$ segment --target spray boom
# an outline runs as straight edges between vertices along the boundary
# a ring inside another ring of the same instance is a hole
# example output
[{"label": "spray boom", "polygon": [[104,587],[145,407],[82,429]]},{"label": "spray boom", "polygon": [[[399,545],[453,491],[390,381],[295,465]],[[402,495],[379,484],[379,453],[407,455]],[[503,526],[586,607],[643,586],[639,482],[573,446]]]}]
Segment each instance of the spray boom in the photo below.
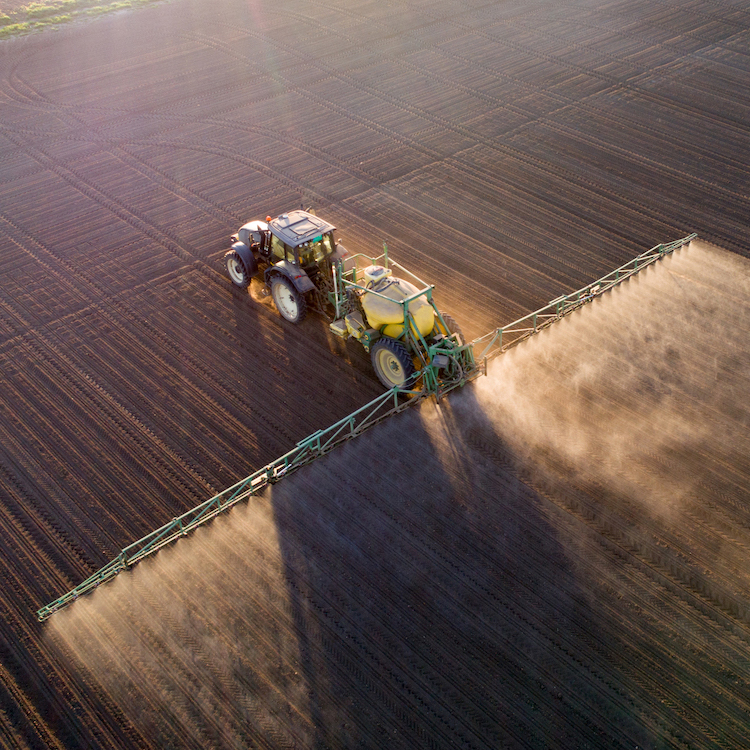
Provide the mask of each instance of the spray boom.
[{"label": "spray boom", "polygon": [[[101,584],[242,500],[254,495],[305,465],[329,452],[339,444],[357,436],[376,424],[432,395],[437,399],[486,372],[486,361],[499,355],[625,281],[640,271],[695,239],[698,235],[692,234],[674,242],[657,245],[598,280],[572,293],[559,296],[543,307],[511,323],[495,329],[465,345],[452,333],[438,312],[445,334],[429,342],[424,339],[410,309],[411,304],[425,296],[431,303],[432,286],[428,286],[403,300],[405,329],[416,338],[423,365],[415,382],[404,388],[396,386],[327,429],[317,431],[296,445],[291,451],[179,517],[123,549],[118,556],[86,580],[54,601],[38,610],[37,617],[42,621]],[[339,276],[338,283],[366,291],[358,282],[356,272],[348,279]],[[387,247],[381,259],[385,268],[402,267],[387,258]]]}]

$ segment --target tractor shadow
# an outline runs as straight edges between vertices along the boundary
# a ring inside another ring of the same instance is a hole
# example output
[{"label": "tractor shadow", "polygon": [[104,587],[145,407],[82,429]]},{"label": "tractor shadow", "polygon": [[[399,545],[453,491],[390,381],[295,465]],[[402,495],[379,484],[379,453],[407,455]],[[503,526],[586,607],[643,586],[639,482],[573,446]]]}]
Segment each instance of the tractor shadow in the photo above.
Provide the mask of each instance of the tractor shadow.
[{"label": "tractor shadow", "polygon": [[300,668],[307,685],[316,748],[401,747],[583,747],[597,734],[583,719],[578,724],[565,692],[581,681],[581,666],[573,655],[596,630],[596,615],[568,558],[571,529],[545,498],[525,482],[523,466],[485,416],[469,387],[437,406],[431,401],[390,419],[275,487],[271,498],[299,648]]},{"label": "tractor shadow", "polygon": [[[263,282],[255,277],[246,291],[233,288],[232,293],[235,326],[243,342],[242,363],[249,372],[258,368],[264,357],[277,361],[284,361],[295,368],[305,369],[315,359],[323,358],[328,369],[335,368],[337,382],[354,380],[360,383],[371,382],[373,387],[357,394],[357,405],[367,398],[374,398],[382,389],[372,369],[369,356],[358,342],[341,340],[330,331],[328,321],[315,310],[309,309],[304,320],[296,325],[283,320],[274,303],[271,294],[266,292]],[[291,388],[283,381],[280,386],[287,398]],[[272,390],[276,383],[269,383]]]}]

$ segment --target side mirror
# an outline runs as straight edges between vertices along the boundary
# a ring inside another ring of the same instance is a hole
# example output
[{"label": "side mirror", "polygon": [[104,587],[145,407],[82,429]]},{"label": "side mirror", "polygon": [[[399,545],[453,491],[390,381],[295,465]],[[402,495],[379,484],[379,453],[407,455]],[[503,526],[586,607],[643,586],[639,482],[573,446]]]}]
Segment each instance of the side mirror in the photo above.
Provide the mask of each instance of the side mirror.
[{"label": "side mirror", "polygon": [[350,255],[349,254],[345,247],[339,242],[336,242],[335,250],[332,256],[335,260],[342,260]]}]

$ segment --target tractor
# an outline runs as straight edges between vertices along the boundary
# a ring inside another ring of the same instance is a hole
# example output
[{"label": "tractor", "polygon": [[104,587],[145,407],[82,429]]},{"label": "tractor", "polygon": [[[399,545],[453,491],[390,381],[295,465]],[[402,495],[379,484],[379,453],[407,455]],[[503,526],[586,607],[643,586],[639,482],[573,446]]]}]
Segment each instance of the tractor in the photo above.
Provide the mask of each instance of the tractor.
[{"label": "tractor", "polygon": [[[382,256],[372,257],[363,254],[351,255],[334,239],[335,227],[311,212],[297,209],[263,221],[255,220],[243,225],[232,239],[231,249],[224,255],[229,278],[237,287],[246,288],[253,277],[261,275],[282,318],[293,324],[299,324],[311,308],[328,320],[332,333],[345,340],[352,338],[359,342],[370,355],[375,374],[387,389],[397,388],[409,396],[427,392],[439,394],[443,388],[461,384],[476,367],[471,346],[467,345],[460,329],[452,317],[438,310],[432,298],[432,287],[389,258],[386,245]],[[394,268],[412,280],[393,276]]]}]

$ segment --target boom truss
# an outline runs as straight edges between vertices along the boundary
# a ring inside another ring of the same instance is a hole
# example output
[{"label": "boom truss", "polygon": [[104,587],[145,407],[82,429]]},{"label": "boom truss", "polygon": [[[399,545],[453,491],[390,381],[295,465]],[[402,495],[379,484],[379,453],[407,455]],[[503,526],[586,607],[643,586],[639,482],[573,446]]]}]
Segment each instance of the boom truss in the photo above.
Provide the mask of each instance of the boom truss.
[{"label": "boom truss", "polygon": [[543,307],[507,325],[500,327],[462,347],[465,368],[463,377],[448,384],[440,383],[431,377],[422,377],[419,390],[403,391],[397,388],[388,391],[330,427],[313,433],[284,455],[242,480],[125,548],[111,561],[76,587],[37,611],[38,621],[43,621],[59,610],[118,574],[241,501],[260,492],[267,487],[387,418],[412,406],[427,396],[441,397],[447,393],[486,372],[486,361],[499,355],[616,286],[696,238],[696,233],[682,239],[655,246],[612,272],[579,290],[556,298]]}]

